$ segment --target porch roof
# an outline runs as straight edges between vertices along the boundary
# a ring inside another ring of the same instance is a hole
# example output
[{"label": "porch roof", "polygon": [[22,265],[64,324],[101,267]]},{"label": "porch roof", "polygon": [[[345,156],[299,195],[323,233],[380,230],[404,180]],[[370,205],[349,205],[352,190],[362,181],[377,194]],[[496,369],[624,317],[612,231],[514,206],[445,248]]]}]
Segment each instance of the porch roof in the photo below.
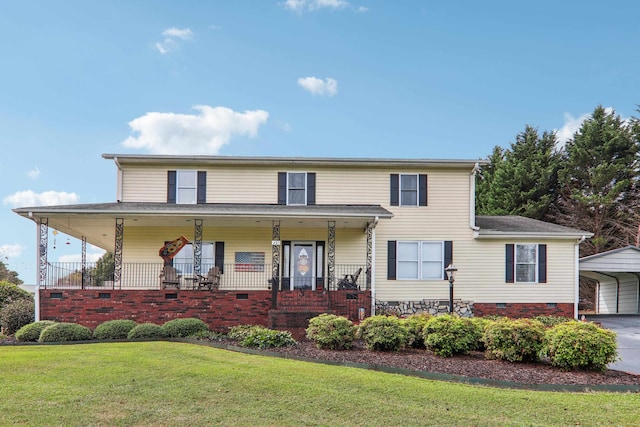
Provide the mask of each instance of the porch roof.
[{"label": "porch roof", "polygon": [[76,238],[86,237],[87,242],[105,249],[112,249],[115,239],[115,218],[123,218],[126,225],[140,227],[162,226],[167,227],[192,226],[194,219],[203,219],[203,226],[214,227],[271,227],[273,221],[280,221],[281,227],[300,228],[321,228],[327,226],[327,221],[336,221],[336,228],[365,228],[368,223],[381,219],[391,218],[393,214],[379,205],[316,205],[294,206],[267,204],[174,204],[147,202],[122,202],[68,205],[27,207],[12,209],[19,215],[32,219],[36,222],[41,218],[47,218],[49,227]]}]

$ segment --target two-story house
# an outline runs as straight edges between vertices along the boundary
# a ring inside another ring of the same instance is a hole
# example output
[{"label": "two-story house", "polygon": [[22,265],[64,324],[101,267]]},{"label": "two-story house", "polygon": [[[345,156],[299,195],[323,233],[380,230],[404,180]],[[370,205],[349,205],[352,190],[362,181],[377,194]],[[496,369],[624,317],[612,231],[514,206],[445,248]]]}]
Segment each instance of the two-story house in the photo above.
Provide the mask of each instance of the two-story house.
[{"label": "two-story house", "polygon": [[[346,315],[355,320],[376,312],[391,311],[404,315],[421,311],[449,311],[452,294],[445,268],[455,264],[454,309],[461,315],[503,314],[513,316],[531,316],[542,314],[577,316],[578,282],[578,245],[591,233],[520,217],[475,217],[475,175],[483,161],[463,160],[307,158],[138,155],[104,154],[116,167],[116,202],[107,203],[18,208],[13,211],[38,223],[39,317],[83,323],[92,326],[107,319],[120,318],[158,322],[177,317],[195,316],[207,321],[213,329],[254,322],[274,327],[304,327],[309,317],[325,311]],[[83,262],[75,266],[47,262],[49,228],[82,240]],[[108,277],[94,265],[85,261],[87,242],[115,254]]]}]

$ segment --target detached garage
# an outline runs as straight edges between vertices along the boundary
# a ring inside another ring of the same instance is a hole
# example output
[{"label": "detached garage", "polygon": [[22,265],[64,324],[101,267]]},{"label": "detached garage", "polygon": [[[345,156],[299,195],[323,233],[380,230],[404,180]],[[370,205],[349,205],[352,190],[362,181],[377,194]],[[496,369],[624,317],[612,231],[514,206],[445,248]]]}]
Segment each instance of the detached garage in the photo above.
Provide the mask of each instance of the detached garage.
[{"label": "detached garage", "polygon": [[633,246],[616,249],[579,259],[579,273],[581,277],[593,279],[597,282],[595,305],[595,314],[640,314],[640,248]]}]

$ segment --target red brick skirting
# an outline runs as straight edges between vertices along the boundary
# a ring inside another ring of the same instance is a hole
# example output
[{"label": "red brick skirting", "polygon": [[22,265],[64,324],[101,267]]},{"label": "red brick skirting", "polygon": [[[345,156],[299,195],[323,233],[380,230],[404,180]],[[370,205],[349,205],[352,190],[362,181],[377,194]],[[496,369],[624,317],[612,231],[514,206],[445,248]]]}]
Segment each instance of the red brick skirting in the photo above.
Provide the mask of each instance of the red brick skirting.
[{"label": "red brick skirting", "polygon": [[490,315],[497,315],[506,316],[512,318],[529,318],[541,315],[547,315],[560,316],[574,318],[574,304],[570,303],[559,303],[555,304],[541,303],[507,303],[503,304],[489,303],[475,303],[474,305],[473,313],[475,317],[480,317]]}]

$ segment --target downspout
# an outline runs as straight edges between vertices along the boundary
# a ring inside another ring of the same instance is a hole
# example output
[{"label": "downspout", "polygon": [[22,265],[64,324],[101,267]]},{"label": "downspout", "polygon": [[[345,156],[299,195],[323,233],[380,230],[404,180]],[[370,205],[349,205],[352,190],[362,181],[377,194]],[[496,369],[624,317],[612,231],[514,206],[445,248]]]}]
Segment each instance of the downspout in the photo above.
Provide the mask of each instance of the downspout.
[{"label": "downspout", "polygon": [[370,225],[372,228],[372,249],[371,272],[371,294],[372,298],[371,305],[371,315],[374,316],[375,314],[376,288],[375,284],[376,270],[376,227],[380,218],[377,215],[374,220]]},{"label": "downspout", "polygon": [[121,166],[117,157],[114,157],[114,161],[118,169],[117,172],[116,196],[117,203],[122,201],[122,176],[123,174]]},{"label": "downspout", "polygon": [[479,231],[479,227],[476,226],[475,221],[475,195],[476,179],[476,175],[480,168],[479,163],[476,162],[470,174],[469,180],[470,190],[469,194],[470,199],[469,204],[470,209],[469,214],[470,214],[469,221],[469,225],[472,230],[476,232]]},{"label": "downspout", "polygon": [[574,270],[574,319],[578,319],[579,290],[579,248],[580,244],[586,240],[586,236],[583,235],[576,243],[574,246],[574,257],[575,261]]}]

